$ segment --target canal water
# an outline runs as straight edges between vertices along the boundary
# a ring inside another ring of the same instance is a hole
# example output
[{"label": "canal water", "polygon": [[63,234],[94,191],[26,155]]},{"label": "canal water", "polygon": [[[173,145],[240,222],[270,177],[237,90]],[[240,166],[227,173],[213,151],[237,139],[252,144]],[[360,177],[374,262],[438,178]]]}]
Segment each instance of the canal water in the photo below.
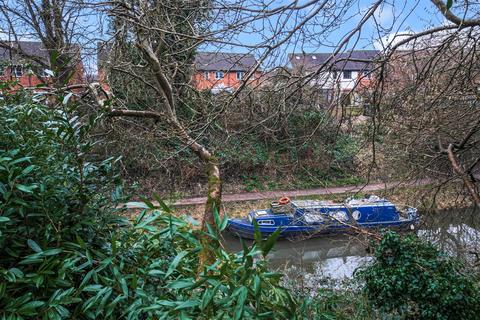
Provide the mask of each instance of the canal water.
[{"label": "canal water", "polygon": [[[268,256],[270,266],[292,278],[305,282],[307,286],[316,286],[320,282],[330,281],[339,282],[350,279],[356,269],[368,263],[373,259],[369,252],[368,240],[360,236],[335,235],[298,241],[279,240],[272,251]],[[421,214],[421,221],[415,231],[419,236],[435,244],[443,251],[473,264],[480,260],[475,254],[480,251],[480,211],[472,208],[466,209],[447,210]],[[237,238],[225,233],[225,246],[232,251],[241,251],[241,245]]]}]

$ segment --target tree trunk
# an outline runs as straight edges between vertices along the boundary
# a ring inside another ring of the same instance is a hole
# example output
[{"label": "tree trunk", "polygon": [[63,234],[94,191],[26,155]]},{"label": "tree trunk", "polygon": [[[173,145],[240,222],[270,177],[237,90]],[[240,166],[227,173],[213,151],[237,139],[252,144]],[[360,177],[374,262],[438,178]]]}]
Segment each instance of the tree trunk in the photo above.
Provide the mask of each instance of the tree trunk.
[{"label": "tree trunk", "polygon": [[202,221],[202,230],[206,232],[207,228],[206,225],[208,224],[216,228],[213,212],[217,209],[220,214],[221,208],[221,204],[222,184],[221,179],[218,159],[213,155],[207,149],[192,138],[177,121],[173,121],[173,124],[179,133],[179,136],[183,143],[189,147],[200,159],[204,165],[207,178],[207,200],[205,204],[204,215]]},{"label": "tree trunk", "polygon": [[153,50],[146,36],[139,31],[138,36],[137,46],[143,53],[152,70],[158,85],[158,91],[162,94],[165,99],[165,107],[164,118],[169,125],[176,131],[178,138],[198,156],[205,166],[208,182],[208,192],[202,224],[202,230],[206,231],[206,223],[215,226],[213,214],[213,209],[220,210],[221,200],[221,183],[220,172],[217,158],[210,153],[205,147],[192,138],[178,120],[175,113],[175,102],[171,84],[162,69],[162,65]]},{"label": "tree trunk", "polygon": [[[218,159],[213,155],[202,145],[192,138],[190,136],[176,119],[172,120],[172,124],[178,132],[178,135],[182,142],[190,148],[200,159],[203,163],[206,172],[208,184],[207,197],[201,227],[202,232],[207,232],[207,224],[213,227],[214,230],[218,230],[214,217],[214,211],[217,210],[220,215],[221,211],[221,206],[222,184]],[[203,272],[204,266],[215,261],[215,255],[214,250],[217,248],[213,248],[209,236],[200,236],[200,242],[202,245],[202,249],[199,255],[199,260],[198,273]]]}]

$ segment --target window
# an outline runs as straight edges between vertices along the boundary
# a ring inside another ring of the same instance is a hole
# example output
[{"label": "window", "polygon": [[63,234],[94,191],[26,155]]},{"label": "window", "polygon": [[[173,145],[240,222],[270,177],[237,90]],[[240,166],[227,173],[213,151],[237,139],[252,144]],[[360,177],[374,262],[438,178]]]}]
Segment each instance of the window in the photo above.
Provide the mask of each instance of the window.
[{"label": "window", "polygon": [[21,77],[23,74],[23,69],[21,65],[15,65],[11,66],[11,75],[15,77]]},{"label": "window", "polygon": [[243,80],[244,76],[244,72],[238,71],[237,70],[236,75],[237,80]]},{"label": "window", "polygon": [[368,71],[363,71],[363,76],[368,79],[370,79],[370,72]]},{"label": "window", "polygon": [[343,78],[346,79],[352,79],[352,71],[343,71]]},{"label": "window", "polygon": [[5,71],[5,70],[4,66],[0,64],[0,76],[3,76]]},{"label": "window", "polygon": [[209,72],[208,71],[204,71],[203,74],[204,77],[207,81],[209,78]]},{"label": "window", "polygon": [[337,79],[338,76],[337,71],[333,71],[333,78],[336,79]]},{"label": "window", "polygon": [[258,220],[258,224],[261,225],[275,225],[275,222],[272,220]]},{"label": "window", "polygon": [[215,74],[215,79],[220,80],[218,79],[223,79],[224,77],[224,72],[220,71],[216,71]]}]

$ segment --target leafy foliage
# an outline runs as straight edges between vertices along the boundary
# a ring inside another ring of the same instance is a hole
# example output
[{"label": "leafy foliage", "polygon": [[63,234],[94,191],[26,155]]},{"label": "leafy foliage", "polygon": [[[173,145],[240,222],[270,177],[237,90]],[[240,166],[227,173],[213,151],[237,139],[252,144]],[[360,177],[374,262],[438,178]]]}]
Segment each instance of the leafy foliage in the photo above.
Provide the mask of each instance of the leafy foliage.
[{"label": "leafy foliage", "polygon": [[355,291],[345,290],[337,290],[329,288],[320,288],[313,297],[304,294],[304,307],[305,311],[304,316],[305,319],[327,320],[352,320],[379,319],[372,309],[364,295]]},{"label": "leafy foliage", "polygon": [[387,232],[378,245],[375,252],[376,259],[374,263],[359,272],[357,276],[365,282],[364,291],[372,304],[384,312],[394,312],[408,319],[477,319],[479,311],[480,291],[471,275],[464,273],[459,262],[441,253],[431,244],[418,238],[414,235],[409,235],[403,238],[393,232]]},{"label": "leafy foliage", "polygon": [[[150,202],[145,199],[145,208],[133,222],[118,216],[114,209],[118,201],[124,201],[113,173],[114,159],[96,161],[90,151],[93,145],[88,134],[89,130],[95,123],[95,119],[80,119],[73,115],[66,96],[65,103],[52,108],[27,98],[5,100],[0,109],[0,265],[0,319],[68,319],[143,319],[188,318],[203,319],[280,318],[295,319],[299,304],[280,284],[281,275],[268,271],[265,260],[256,258],[262,254],[266,255],[273,245],[273,238],[260,244],[247,247],[239,254],[228,253],[222,249],[217,228],[209,228],[209,232],[201,233],[185,220],[171,215],[168,208],[162,202],[162,210],[155,210]],[[218,259],[198,273],[198,256],[201,236],[210,238],[210,248]],[[216,223],[220,231],[226,227],[227,218],[216,215]]]}]

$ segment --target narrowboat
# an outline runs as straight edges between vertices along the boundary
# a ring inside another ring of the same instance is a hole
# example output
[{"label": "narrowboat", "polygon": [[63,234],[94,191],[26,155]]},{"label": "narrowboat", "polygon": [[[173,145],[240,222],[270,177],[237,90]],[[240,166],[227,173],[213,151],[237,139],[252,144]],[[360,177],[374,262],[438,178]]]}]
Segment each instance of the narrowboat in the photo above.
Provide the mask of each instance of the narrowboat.
[{"label": "narrowboat", "polygon": [[254,220],[257,222],[259,229],[264,239],[281,227],[280,238],[312,237],[334,233],[346,233],[351,232],[353,228],[378,229],[386,228],[407,229],[414,229],[419,220],[416,208],[410,207],[399,208],[389,201],[375,196],[369,196],[362,199],[348,199],[342,203],[336,203],[328,201],[308,200],[291,201],[286,196],[272,203],[269,209],[254,210],[249,213],[247,218],[237,219],[229,219],[227,229],[232,233],[240,237],[250,239],[254,239]]}]

